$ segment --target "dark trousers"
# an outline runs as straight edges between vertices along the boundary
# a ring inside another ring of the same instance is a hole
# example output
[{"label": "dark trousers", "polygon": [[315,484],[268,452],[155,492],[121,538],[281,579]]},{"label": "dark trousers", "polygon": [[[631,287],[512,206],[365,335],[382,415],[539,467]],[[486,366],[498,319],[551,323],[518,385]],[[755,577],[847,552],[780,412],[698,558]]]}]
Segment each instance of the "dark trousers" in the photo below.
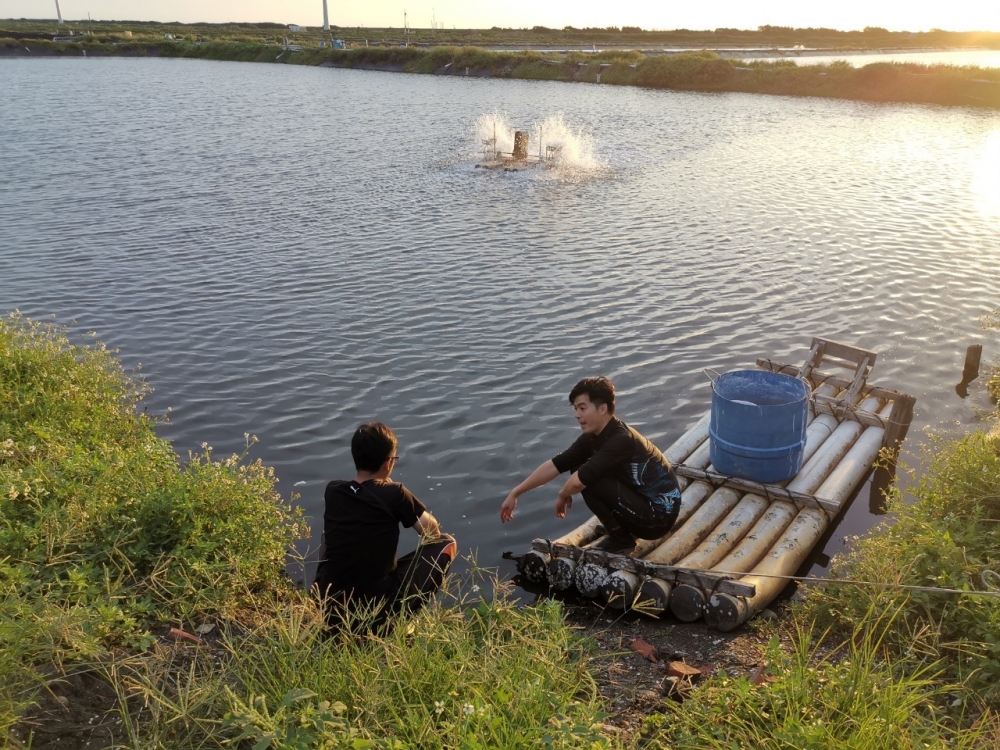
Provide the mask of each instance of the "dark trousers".
[{"label": "dark trousers", "polygon": [[452,563],[457,552],[457,541],[448,534],[440,534],[435,541],[419,545],[417,549],[398,559],[396,569],[392,574],[392,583],[388,597],[393,612],[407,611],[412,613],[424,605],[442,585],[444,576]]},{"label": "dark trousers", "polygon": [[[396,615],[413,613],[429,601],[442,584],[444,578],[457,553],[457,541],[449,534],[440,534],[434,541],[420,544],[417,549],[398,559],[396,569],[388,575],[388,583],[384,594],[376,597],[360,596],[348,591],[328,592],[325,598],[327,626],[334,630],[341,630],[346,624],[354,632],[389,632]],[[318,581],[313,590],[319,596],[323,596]]]},{"label": "dark trousers", "polygon": [[673,526],[679,511],[679,501],[674,503],[672,512],[665,512],[658,508],[648,499],[631,486],[609,477],[605,477],[584,489],[582,495],[586,504],[602,523],[610,536],[619,539],[657,539],[667,534]]}]

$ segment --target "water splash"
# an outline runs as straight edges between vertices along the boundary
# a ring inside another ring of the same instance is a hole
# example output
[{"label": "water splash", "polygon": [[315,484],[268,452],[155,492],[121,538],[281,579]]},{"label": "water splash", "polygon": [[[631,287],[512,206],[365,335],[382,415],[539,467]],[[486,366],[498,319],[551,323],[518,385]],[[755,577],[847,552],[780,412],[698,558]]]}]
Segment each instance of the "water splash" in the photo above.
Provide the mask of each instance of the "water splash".
[{"label": "water splash", "polygon": [[497,151],[509,153],[513,150],[515,128],[513,127],[507,114],[498,110],[493,111],[482,114],[477,118],[473,126],[474,144],[473,158],[481,159],[486,152],[494,150],[493,142]]},{"label": "water splash", "polygon": [[560,113],[549,117],[541,123],[534,126],[531,135],[531,142],[538,144],[542,154],[551,146],[556,148],[556,160],[560,169],[580,171],[600,171],[608,167],[597,155],[593,137],[579,129],[575,129],[564,121],[564,116]]},{"label": "water splash", "polygon": [[473,159],[482,160],[485,154],[494,150],[509,154],[513,151],[515,129],[524,129],[529,131],[529,143],[528,152],[531,157],[544,157],[548,160],[547,169],[538,172],[549,176],[566,177],[594,176],[607,172],[610,167],[597,153],[593,136],[569,125],[561,113],[550,116],[542,122],[516,128],[507,113],[494,110],[478,116],[473,126]]}]

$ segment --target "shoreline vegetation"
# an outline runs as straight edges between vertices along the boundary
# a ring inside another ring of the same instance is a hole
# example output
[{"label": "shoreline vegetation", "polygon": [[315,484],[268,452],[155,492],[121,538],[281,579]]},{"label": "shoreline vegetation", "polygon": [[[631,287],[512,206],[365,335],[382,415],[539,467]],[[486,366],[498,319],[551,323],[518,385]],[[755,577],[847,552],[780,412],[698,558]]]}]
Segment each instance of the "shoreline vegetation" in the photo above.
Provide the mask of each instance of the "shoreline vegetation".
[{"label": "shoreline vegetation", "polygon": [[[137,409],[149,387],[99,342],[73,343],[63,329],[12,314],[0,319],[0,699],[0,742],[4,747],[253,748],[675,748],[788,747],[833,748],[983,748],[1000,746],[1000,597],[1000,525],[1000,428],[933,444],[933,460],[908,499],[894,489],[888,500],[894,523],[856,542],[834,574],[885,586],[817,588],[776,621],[751,622],[769,644],[764,666],[755,674],[711,673],[680,702],[663,697],[650,707],[642,733],[627,737],[616,731],[595,688],[594,673],[608,663],[593,637],[568,625],[561,602],[549,598],[521,607],[508,595],[509,583],[494,581],[490,598],[479,593],[484,573],[477,568],[389,635],[362,639],[323,637],[321,610],[284,575],[285,551],[307,531],[294,499],[279,496],[273,471],[243,454],[218,460],[207,447],[183,461],[156,432],[156,421]],[[900,585],[947,587],[968,595],[905,590]]]},{"label": "shoreline vegetation", "polygon": [[[707,32],[633,32],[594,30],[588,36],[571,31],[480,34],[473,43],[495,45],[496,50],[472,45],[467,35],[457,47],[455,34],[422,32],[405,45],[359,37],[359,32],[375,35],[378,30],[334,30],[328,34],[345,37],[346,50],[318,46],[324,39],[319,29],[297,35],[274,23],[248,33],[246,25],[225,31],[199,26],[160,25],[171,32],[151,33],[148,24],[135,24],[136,34],[120,25],[94,24],[80,35],[53,40],[54,23],[0,22],[0,57],[65,56],[140,56],[309,65],[397,72],[590,83],[713,93],[733,92],[791,96],[811,96],[875,102],[915,103],[1000,109],[1000,69],[961,66],[876,62],[857,68],[843,61],[801,66],[786,58],[747,61],[737,58],[739,50],[666,51],[662,49],[608,49],[593,52],[573,51],[503,50],[504,45],[580,44],[573,39],[595,40],[593,46],[617,35],[616,44],[662,44],[661,39],[704,44]],[[1000,49],[1000,34],[958,34],[935,31],[903,37],[901,32],[834,32],[850,50],[882,49],[874,43],[900,45],[895,49],[929,48],[946,40]],[[729,39],[763,46],[746,56],[776,52],[779,45],[832,39],[827,30],[783,30],[778,27],[763,27],[761,32],[712,31],[711,43],[717,46]],[[803,54],[807,52],[784,49],[783,54]]]}]

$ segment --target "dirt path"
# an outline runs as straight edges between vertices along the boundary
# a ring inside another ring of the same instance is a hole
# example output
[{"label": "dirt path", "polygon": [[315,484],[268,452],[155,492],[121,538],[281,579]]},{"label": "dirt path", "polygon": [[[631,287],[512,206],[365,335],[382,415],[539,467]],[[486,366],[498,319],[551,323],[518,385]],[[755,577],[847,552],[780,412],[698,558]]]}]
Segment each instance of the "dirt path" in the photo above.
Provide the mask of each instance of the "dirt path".
[{"label": "dirt path", "polygon": [[767,645],[772,637],[778,637],[787,647],[788,639],[780,607],[777,614],[767,611],[749,624],[729,633],[714,632],[701,622],[683,623],[669,615],[659,620],[602,608],[592,603],[568,603],[566,607],[567,620],[575,627],[598,642],[599,654],[593,662],[600,694],[606,701],[612,717],[605,723],[620,730],[622,740],[631,741],[637,739],[646,718],[662,711],[673,681],[668,680],[671,662],[681,662],[701,672],[692,678],[695,684],[723,671],[732,676],[746,676],[757,680],[763,673]]}]

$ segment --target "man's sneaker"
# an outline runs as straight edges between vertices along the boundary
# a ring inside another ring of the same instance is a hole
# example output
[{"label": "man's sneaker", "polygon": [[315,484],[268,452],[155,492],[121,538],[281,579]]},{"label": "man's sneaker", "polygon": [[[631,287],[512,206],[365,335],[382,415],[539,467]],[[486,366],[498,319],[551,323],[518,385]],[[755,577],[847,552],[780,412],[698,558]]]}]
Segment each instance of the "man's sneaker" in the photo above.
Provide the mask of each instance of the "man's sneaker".
[{"label": "man's sneaker", "polygon": [[630,555],[635,551],[636,544],[634,539],[630,537],[616,537],[608,536],[593,547],[611,554]]}]

